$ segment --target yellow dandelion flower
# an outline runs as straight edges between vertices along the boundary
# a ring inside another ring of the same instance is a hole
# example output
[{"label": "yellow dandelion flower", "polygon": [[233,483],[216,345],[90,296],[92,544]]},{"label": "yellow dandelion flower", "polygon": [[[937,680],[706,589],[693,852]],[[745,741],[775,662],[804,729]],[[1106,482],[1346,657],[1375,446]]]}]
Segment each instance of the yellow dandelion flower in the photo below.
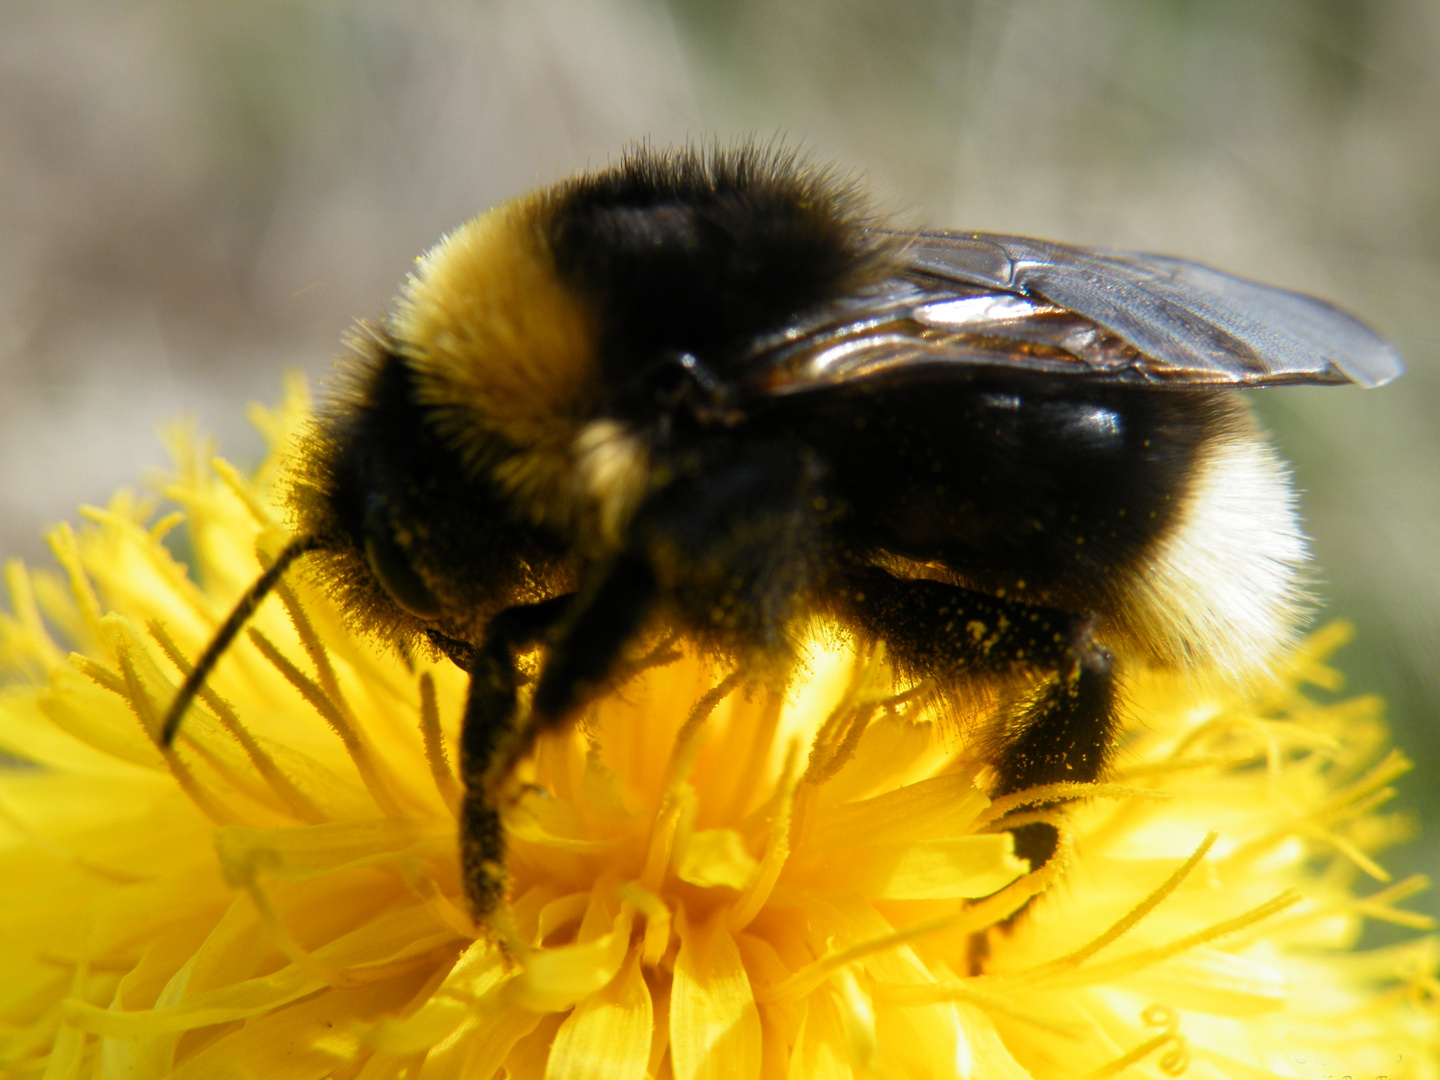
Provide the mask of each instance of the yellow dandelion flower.
[{"label": "yellow dandelion flower", "polygon": [[[1099,1080],[1111,1076],[1432,1078],[1440,1074],[1440,949],[1433,937],[1362,953],[1353,948],[1364,919],[1427,927],[1399,905],[1424,882],[1389,882],[1373,853],[1404,834],[1404,820],[1379,811],[1405,762],[1387,750],[1378,702],[1365,698],[1319,705],[1304,686],[1334,687],[1325,659],[1344,633],[1325,630],[1292,657],[1278,688],[1246,697],[1203,696],[1173,677],[1138,674],[1128,685],[1131,724],[1110,782],[987,799],[983,761],[915,695],[894,692],[882,657],[817,642],[804,679],[781,696],[666,643],[571,730],[541,740],[524,794],[509,811],[511,907],[485,934],[467,915],[458,871],[453,750],[465,679],[449,664],[405,663],[348,634],[335,609],[298,574],[267,602],[215,672],[172,750],[156,748],[159,714],[228,607],[285,539],[271,491],[278,455],[247,479],[175,435],[176,472],[163,492],[183,509],[196,584],[162,541],[179,520],[125,495],[51,538],[61,574],[6,570],[11,612],[0,620],[0,661],[16,675],[0,696],[0,749],[22,761],[0,774],[0,1076],[59,1078],[564,1078],[841,1077]],[[1061,854],[1037,871],[1014,857],[1006,826],[1039,817],[1063,823]],[[281,410],[256,414],[277,448],[306,411],[298,389]]]}]

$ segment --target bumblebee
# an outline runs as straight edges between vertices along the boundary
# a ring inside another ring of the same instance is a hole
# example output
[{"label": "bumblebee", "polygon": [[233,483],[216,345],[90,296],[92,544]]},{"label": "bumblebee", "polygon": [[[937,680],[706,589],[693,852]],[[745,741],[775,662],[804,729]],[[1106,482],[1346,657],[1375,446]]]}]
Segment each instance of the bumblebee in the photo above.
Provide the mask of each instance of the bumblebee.
[{"label": "bumblebee", "polygon": [[[638,150],[611,166],[493,208],[445,237],[420,260],[388,322],[361,332],[340,393],[307,434],[288,488],[297,537],[245,595],[175,698],[161,737],[171,739],[189,702],[252,609],[302,555],[358,628],[405,650],[428,645],[470,673],[461,742],[463,877],[472,907],[483,919],[504,897],[504,838],[498,807],[513,769],[540,733],[570,720],[651,627],[671,626],[719,655],[784,673],[804,632],[819,620],[886,648],[902,676],[941,687],[1020,685],[989,752],[996,794],[1103,776],[1114,747],[1120,668],[1134,661],[1246,679],[1289,642],[1305,603],[1300,581],[1307,554],[1287,473],[1234,391],[1290,383],[1383,384],[1403,371],[1398,354],[1362,323],[1328,304],[1180,260],[981,233],[888,231],[852,185],[778,150]],[[1035,822],[1016,830],[1017,853],[1038,865],[1055,851],[1056,828]],[[528,709],[518,708],[519,658],[541,650]]]}]

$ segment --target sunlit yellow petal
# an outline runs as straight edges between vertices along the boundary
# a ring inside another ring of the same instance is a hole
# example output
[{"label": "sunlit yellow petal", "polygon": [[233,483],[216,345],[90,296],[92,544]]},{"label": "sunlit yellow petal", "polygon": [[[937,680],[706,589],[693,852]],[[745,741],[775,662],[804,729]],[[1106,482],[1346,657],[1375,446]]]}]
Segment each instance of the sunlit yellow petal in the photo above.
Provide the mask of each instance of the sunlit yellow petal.
[{"label": "sunlit yellow petal", "polygon": [[1026,862],[1012,858],[1013,845],[1008,834],[967,836],[902,843],[836,848],[817,858],[796,861],[787,879],[800,886],[815,887],[833,879],[842,866],[852,888],[864,896],[883,899],[937,899],[986,896],[1001,889],[1030,868]]},{"label": "sunlit yellow petal", "polygon": [[825,994],[816,994],[809,997],[790,1063],[788,1076],[793,1080],[849,1080],[854,1076],[837,1008],[830,996]]},{"label": "sunlit yellow petal", "polygon": [[605,987],[615,978],[623,963],[630,945],[630,933],[633,922],[633,911],[626,905],[615,917],[613,925],[608,932],[592,940],[536,951],[524,965],[520,974],[509,986],[511,998],[517,1006],[543,1012],[567,1009]]},{"label": "sunlit yellow petal", "polygon": [[683,919],[680,924],[680,950],[675,962],[670,1008],[670,1042],[675,1080],[716,1080],[759,1075],[761,1043],[760,1023],[749,980],[733,937],[720,919],[713,919],[697,926]]},{"label": "sunlit yellow petal", "polygon": [[759,869],[759,863],[746,849],[742,836],[734,829],[713,829],[690,834],[676,870],[677,876],[682,880],[704,888],[723,886],[739,890],[749,883]]},{"label": "sunlit yellow petal", "polygon": [[562,1024],[550,1052],[545,1074],[547,1080],[641,1080],[645,1077],[652,1040],[653,1012],[651,996],[641,972],[638,954],[632,954],[619,974],[598,992],[581,1001]]}]

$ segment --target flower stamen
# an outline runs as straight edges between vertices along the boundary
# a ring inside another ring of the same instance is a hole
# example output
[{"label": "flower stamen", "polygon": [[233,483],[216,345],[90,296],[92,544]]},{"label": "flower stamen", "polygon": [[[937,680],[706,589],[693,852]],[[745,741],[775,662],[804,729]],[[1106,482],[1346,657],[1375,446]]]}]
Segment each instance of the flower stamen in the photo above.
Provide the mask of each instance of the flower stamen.
[{"label": "flower stamen", "polygon": [[1120,1057],[1084,1075],[1080,1080],[1104,1080],[1141,1061],[1163,1047],[1170,1046],[1157,1063],[1160,1070],[1170,1076],[1181,1076],[1188,1068],[1190,1058],[1187,1040],[1179,1032],[1179,1016],[1168,1007],[1156,1005],[1148,1007],[1142,1014],[1142,1022],[1149,1027],[1164,1027],[1163,1032],[1144,1042]]},{"label": "flower stamen", "polygon": [[452,814],[458,812],[463,796],[458,781],[450,766],[442,734],[434,681],[429,671],[421,673],[419,680],[421,699],[421,731],[425,754],[438,792]]},{"label": "flower stamen", "polygon": [[1131,929],[1168,897],[1187,879],[1213,847],[1218,837],[1218,833],[1210,832],[1196,849],[1164,882],[1107,929],[1078,950],[1027,972],[1027,978],[1043,978],[1055,973],[1076,968]]},{"label": "flower stamen", "polygon": [[[327,819],[323,813],[285,774],[240,719],[232,706],[207,685],[197,690],[197,697],[211,710],[222,727],[239,743],[258,773],[293,816],[307,824],[317,824]],[[162,624],[153,618],[146,624],[150,634],[184,679],[193,668]]]},{"label": "flower stamen", "polygon": [[796,767],[799,754],[799,741],[792,741],[789,747],[778,787],[778,794],[768,839],[757,870],[742,892],[727,918],[730,931],[737,934],[748,926],[769,899],[792,850],[792,825],[797,789],[800,783]]},{"label": "flower stamen", "polygon": [[350,719],[316,682],[307,676],[287,658],[257,629],[252,627],[248,629],[248,636],[265,657],[320,715],[340,739],[377,806],[389,817],[401,817],[400,808],[385,783],[367,745]]},{"label": "flower stamen", "polygon": [[1160,946],[1140,950],[1101,965],[1094,965],[1082,970],[1073,968],[1058,972],[1028,971],[993,976],[998,979],[1054,988],[1078,986],[1114,980],[1155,965],[1167,959],[1255,925],[1302,901],[1303,897],[1296,889],[1288,889],[1277,896],[1237,916],[1214,924]]}]

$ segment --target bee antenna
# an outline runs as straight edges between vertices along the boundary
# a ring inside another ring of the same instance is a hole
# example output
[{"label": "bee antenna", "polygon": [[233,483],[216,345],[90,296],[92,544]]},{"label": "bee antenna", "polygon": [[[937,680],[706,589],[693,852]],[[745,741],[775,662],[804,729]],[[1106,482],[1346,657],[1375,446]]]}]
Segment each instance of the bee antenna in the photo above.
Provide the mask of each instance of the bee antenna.
[{"label": "bee antenna", "polygon": [[278,583],[286,569],[299,557],[323,545],[317,536],[303,536],[290,541],[280,552],[273,563],[259,576],[239,600],[186,677],[166,714],[160,731],[159,742],[162,747],[169,747],[173,741],[185,712],[224,653],[259,605]]}]

